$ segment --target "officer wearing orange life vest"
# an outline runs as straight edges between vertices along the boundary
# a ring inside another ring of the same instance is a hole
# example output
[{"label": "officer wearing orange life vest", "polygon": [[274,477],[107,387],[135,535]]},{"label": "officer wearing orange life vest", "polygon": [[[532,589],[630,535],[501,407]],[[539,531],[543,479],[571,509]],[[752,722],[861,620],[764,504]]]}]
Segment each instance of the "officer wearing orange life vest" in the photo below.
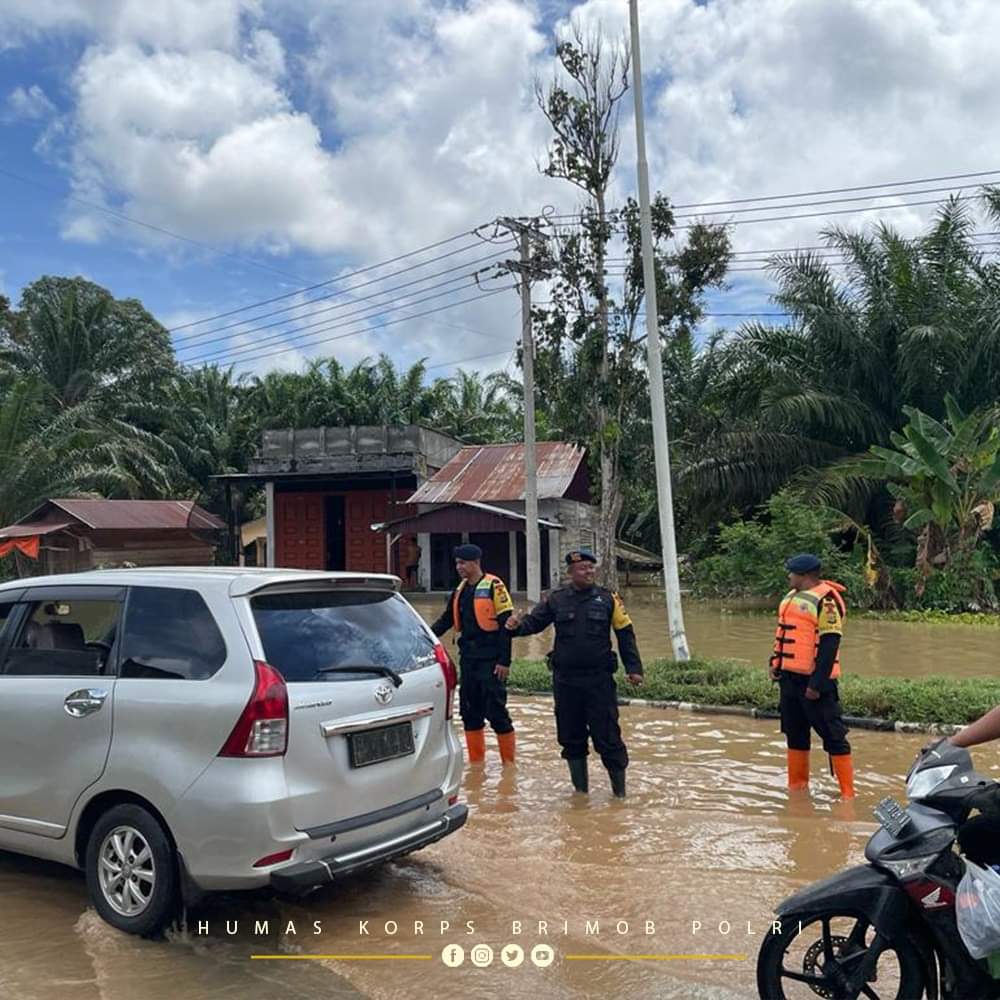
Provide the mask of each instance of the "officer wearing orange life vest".
[{"label": "officer wearing orange life vest", "polygon": [[453,629],[458,637],[460,656],[460,712],[464,727],[469,762],[482,762],[485,758],[485,725],[488,721],[496,734],[502,763],[513,763],[515,759],[515,732],[506,705],[506,685],[511,659],[511,633],[503,628],[514,609],[507,588],[499,577],[483,572],[481,565],[482,551],[477,545],[465,543],[456,547],[454,553],[460,583],[450,596],[443,612],[430,628],[439,637]]},{"label": "officer wearing orange life vest", "polygon": [[774,649],[770,662],[770,677],[780,682],[781,731],[786,735],[788,782],[789,789],[805,789],[809,785],[811,729],[820,736],[845,799],[854,797],[853,767],[847,727],[842,717],[837,680],[841,674],[839,652],[846,610],[842,584],[820,578],[821,562],[814,554],[798,554],[787,560],[786,568],[791,589],[784,597],[779,607]]}]

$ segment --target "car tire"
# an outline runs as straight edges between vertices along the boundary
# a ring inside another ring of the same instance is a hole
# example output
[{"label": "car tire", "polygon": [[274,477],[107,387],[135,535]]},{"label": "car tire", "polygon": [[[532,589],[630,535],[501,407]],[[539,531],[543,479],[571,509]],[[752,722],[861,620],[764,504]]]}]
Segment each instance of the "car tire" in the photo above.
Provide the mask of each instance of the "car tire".
[{"label": "car tire", "polygon": [[90,834],[85,855],[85,872],[90,899],[105,922],[124,932],[148,937],[159,934],[176,917],[179,900],[179,883],[176,851],[160,822],[147,810],[135,804],[121,804],[111,808],[98,819]]}]

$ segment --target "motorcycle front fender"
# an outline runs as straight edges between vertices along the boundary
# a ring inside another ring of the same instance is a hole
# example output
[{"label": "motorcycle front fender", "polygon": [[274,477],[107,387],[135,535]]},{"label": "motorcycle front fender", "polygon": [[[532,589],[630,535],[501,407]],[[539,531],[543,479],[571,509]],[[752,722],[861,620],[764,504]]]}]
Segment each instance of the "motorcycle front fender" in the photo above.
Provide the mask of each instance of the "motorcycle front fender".
[{"label": "motorcycle front fender", "polygon": [[776,914],[783,920],[793,920],[805,915],[825,911],[856,914],[864,918],[880,933],[891,941],[907,935],[907,919],[910,906],[909,898],[901,887],[889,874],[870,865],[863,865],[850,868],[808,886],[786,899],[776,907]]}]

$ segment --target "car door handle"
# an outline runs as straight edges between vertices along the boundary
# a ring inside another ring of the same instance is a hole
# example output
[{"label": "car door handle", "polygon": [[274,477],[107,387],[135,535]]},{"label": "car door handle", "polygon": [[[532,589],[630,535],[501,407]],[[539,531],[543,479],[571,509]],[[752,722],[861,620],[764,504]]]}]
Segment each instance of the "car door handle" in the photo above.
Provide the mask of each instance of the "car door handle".
[{"label": "car door handle", "polygon": [[72,717],[81,718],[94,713],[100,710],[108,694],[107,690],[97,689],[80,689],[69,694],[64,701],[64,710]]}]

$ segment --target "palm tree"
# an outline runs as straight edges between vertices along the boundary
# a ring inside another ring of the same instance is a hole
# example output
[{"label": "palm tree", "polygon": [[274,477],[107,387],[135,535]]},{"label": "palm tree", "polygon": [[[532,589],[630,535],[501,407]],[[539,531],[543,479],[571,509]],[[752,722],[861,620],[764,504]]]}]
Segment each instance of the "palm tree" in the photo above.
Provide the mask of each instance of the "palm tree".
[{"label": "palm tree", "polygon": [[[723,351],[726,372],[707,401],[723,413],[717,429],[681,471],[681,481],[706,504],[723,497],[729,507],[749,508],[760,503],[803,469],[820,468],[866,450],[870,444],[885,445],[906,420],[905,406],[916,407],[936,418],[943,416],[944,396],[950,391],[965,410],[990,405],[1000,396],[1000,272],[975,243],[972,216],[964,205],[953,199],[942,206],[926,234],[910,241],[883,224],[867,235],[833,229],[824,234],[825,244],[845,261],[844,276],[835,275],[828,259],[811,252],[775,257],[770,266],[780,285],[774,300],[790,314],[785,326],[750,324],[738,331]],[[986,204],[994,222],[1000,224],[1000,195],[987,191]]]},{"label": "palm tree", "polygon": [[105,411],[118,413],[125,402],[147,400],[171,374],[175,366],[168,333],[136,300],[116,300],[106,289],[83,279],[44,277],[24,288],[20,308],[0,339],[0,357],[17,372],[33,378],[46,387],[53,406],[66,409],[92,398],[99,398]]},{"label": "palm tree", "polygon": [[13,383],[0,401],[0,462],[5,473],[0,478],[0,524],[10,524],[49,497],[69,494],[94,493],[104,496],[166,496],[170,488],[168,465],[172,452],[152,435],[120,422],[109,423],[96,415],[92,404],[82,403],[51,416],[45,405],[48,387],[37,381],[23,378]]},{"label": "palm tree", "polygon": [[479,373],[459,369],[451,379],[439,380],[439,407],[432,421],[433,427],[464,442],[476,443],[519,440],[521,436],[520,415],[511,403],[504,378],[499,372],[482,377]]}]

